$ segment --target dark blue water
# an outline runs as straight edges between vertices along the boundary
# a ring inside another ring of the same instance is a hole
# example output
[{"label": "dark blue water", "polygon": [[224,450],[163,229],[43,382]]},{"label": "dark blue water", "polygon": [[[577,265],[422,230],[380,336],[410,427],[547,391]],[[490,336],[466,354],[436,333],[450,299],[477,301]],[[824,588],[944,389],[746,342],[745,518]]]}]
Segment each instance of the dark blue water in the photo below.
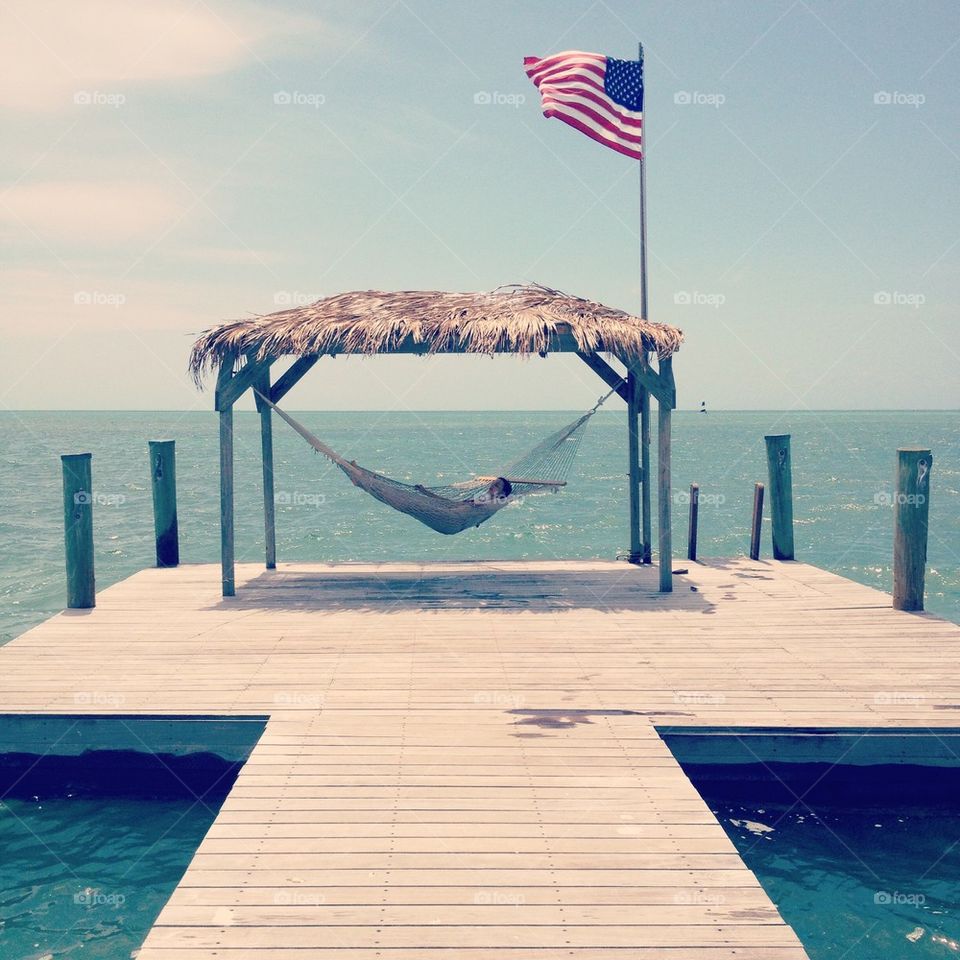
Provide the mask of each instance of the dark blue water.
[{"label": "dark blue water", "polygon": [[955,802],[936,805],[909,803],[858,805],[754,800],[750,802],[710,804],[743,858],[802,941],[812,960],[932,960],[957,956],[960,946],[960,807]]},{"label": "dark blue water", "polygon": [[[891,582],[892,514],[889,504],[896,447],[915,442],[934,449],[927,608],[960,622],[960,418],[953,412],[773,412],[680,414],[674,416],[675,543],[685,543],[686,517],[685,491],[692,480],[701,483],[700,552],[703,557],[740,555],[747,550],[753,482],[765,479],[764,433],[792,433],[797,557],[886,590]],[[103,587],[154,562],[146,440],[170,437],[177,439],[181,542],[184,561],[218,560],[218,485],[217,426],[214,413],[22,413],[0,412],[0,642],[62,607],[64,600],[60,453],[93,452],[98,587]],[[377,560],[499,558],[613,558],[627,547],[625,425],[621,413],[603,411],[591,423],[567,490],[503,510],[493,521],[455,537],[442,537],[360,493],[281,422],[275,426],[280,560]],[[475,413],[417,413],[306,413],[300,418],[321,437],[365,465],[413,482],[449,481],[496,469],[569,420],[572,414],[557,412]],[[262,527],[258,431],[255,413],[236,414],[238,560],[262,561]]]},{"label": "dark blue water", "polygon": [[69,957],[90,960],[126,960],[138,948],[179,881],[235,779],[239,766],[208,755],[180,758],[108,754],[73,757],[0,755],[0,960],[49,960]]}]

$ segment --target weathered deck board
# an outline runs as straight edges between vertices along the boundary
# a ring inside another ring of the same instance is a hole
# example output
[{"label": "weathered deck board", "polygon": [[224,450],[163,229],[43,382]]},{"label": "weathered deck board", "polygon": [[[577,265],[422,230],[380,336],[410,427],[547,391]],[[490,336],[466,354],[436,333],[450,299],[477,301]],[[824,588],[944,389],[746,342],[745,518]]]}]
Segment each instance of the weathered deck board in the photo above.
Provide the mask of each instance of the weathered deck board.
[{"label": "weathered deck board", "polygon": [[343,960],[549,960],[680,960],[803,960],[804,952],[656,732],[655,725],[808,726],[948,726],[960,717],[960,628],[931,616],[894,612],[887,596],[805,565],[738,561],[689,564],[671,596],[657,593],[657,570],[600,562],[434,564],[238,567],[238,597],[221,601],[218,566],[147,570],[100,594],[95,611],[65,611],[0,650],[0,696],[7,712],[211,714],[269,714],[267,729],[139,955],[141,960],[334,958]]}]

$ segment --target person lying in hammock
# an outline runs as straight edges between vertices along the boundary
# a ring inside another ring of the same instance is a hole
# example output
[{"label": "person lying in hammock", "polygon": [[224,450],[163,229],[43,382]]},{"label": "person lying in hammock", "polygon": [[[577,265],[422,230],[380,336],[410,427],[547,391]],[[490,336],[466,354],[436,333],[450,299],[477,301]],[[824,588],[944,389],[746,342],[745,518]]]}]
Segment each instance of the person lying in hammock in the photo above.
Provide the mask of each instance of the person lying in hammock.
[{"label": "person lying in hammock", "polygon": [[[478,506],[502,505],[511,495],[513,488],[511,482],[503,477],[496,477],[486,489],[459,502],[458,504]],[[415,489],[419,492],[450,502],[447,498],[442,497],[420,484],[416,484]]]},{"label": "person lying in hammock", "polygon": [[486,490],[477,494],[468,501],[479,504],[496,503],[505,500],[510,497],[512,490],[512,485],[510,481],[503,477],[497,477],[490,484]]}]

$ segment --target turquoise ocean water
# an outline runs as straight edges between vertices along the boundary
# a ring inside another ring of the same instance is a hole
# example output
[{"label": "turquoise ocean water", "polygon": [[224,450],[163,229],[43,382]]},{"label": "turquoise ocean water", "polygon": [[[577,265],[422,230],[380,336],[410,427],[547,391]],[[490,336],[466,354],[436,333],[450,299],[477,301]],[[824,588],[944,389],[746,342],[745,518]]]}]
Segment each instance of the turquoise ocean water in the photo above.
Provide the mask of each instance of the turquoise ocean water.
[{"label": "turquoise ocean water", "polygon": [[[764,433],[791,433],[793,441],[797,557],[862,582],[888,590],[891,578],[892,512],[889,506],[896,447],[919,442],[934,452],[927,609],[960,622],[960,418],[955,412],[712,412],[705,414],[679,412],[674,418],[675,545],[681,558],[686,541],[686,490],[691,480],[701,484],[700,553],[703,557],[741,555],[747,548],[753,482],[765,479]],[[0,412],[0,642],[7,641],[62,607],[64,598],[60,453],[93,452],[97,581],[98,590],[154,562],[146,440],[172,437],[177,440],[181,554],[184,561],[214,561],[219,557],[217,423],[212,412]],[[594,418],[565,492],[533,498],[502,513],[481,528],[445,538],[361,494],[281,422],[275,425],[279,555],[281,560],[336,560],[612,558],[626,549],[626,439],[623,414],[603,411]],[[497,469],[572,417],[566,412],[419,413],[304,413],[298,417],[334,447],[367,466],[413,482],[451,481]],[[262,527],[258,427],[255,413],[236,414],[238,560],[262,561]],[[769,532],[765,530],[764,551],[769,556]]]}]

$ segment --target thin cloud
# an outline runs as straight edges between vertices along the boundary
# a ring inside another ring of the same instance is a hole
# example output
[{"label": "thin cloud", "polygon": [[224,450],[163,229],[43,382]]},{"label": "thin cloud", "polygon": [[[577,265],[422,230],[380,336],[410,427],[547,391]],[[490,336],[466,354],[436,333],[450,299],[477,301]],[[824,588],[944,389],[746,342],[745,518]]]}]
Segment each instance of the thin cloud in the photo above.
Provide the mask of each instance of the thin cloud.
[{"label": "thin cloud", "polygon": [[232,5],[221,11],[206,3],[187,3],[180,0],[152,0],[148,3],[133,3],[128,0],[86,0],[82,3],[65,3],[54,0],[13,0],[0,6],[0,107],[29,112],[71,109],[91,102],[90,98],[127,97],[141,84],[184,80],[222,74],[249,64],[258,64],[269,76],[273,71],[261,57],[262,47],[272,47],[277,39],[327,31],[319,20],[271,15],[269,9]]},{"label": "thin cloud", "polygon": [[15,228],[23,228],[44,242],[115,243],[153,236],[179,218],[184,210],[181,201],[162,188],[145,184],[117,182],[54,181],[14,185],[0,194],[0,222]]}]

